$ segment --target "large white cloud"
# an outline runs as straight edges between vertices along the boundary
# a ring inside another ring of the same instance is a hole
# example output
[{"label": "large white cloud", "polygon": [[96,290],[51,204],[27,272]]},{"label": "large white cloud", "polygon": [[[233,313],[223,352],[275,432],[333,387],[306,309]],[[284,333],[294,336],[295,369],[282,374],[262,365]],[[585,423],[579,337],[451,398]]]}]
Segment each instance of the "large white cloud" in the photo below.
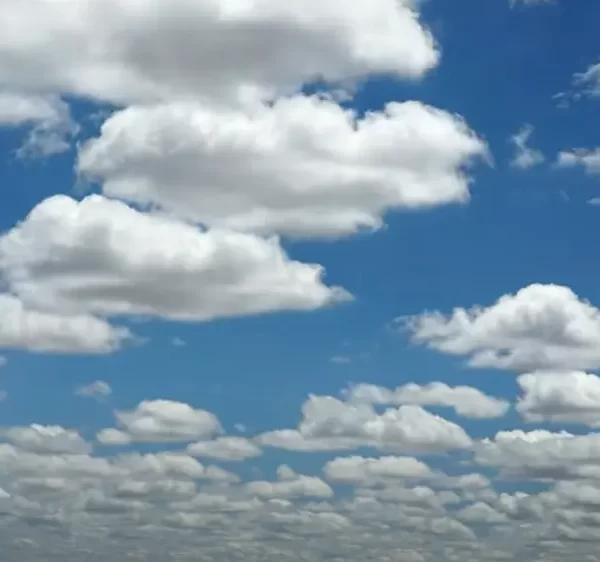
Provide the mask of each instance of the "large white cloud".
[{"label": "large white cloud", "polygon": [[[64,196],[54,196],[38,204],[24,221],[0,238],[0,268],[12,291],[25,301],[46,309],[77,313],[89,312],[107,315],[147,315],[183,320],[200,320],[281,310],[311,310],[348,298],[344,290],[326,287],[321,281],[322,267],[290,261],[275,239],[268,240],[229,231],[200,232],[194,227],[155,215],[140,213],[122,203],[94,195],[80,201]],[[83,329],[79,338],[88,337]]]},{"label": "large white cloud", "polygon": [[538,372],[521,375],[518,379],[518,383],[523,391],[516,408],[527,421],[536,422],[551,421],[555,422],[578,423],[593,427],[600,426],[600,379],[597,375],[577,371],[573,372]]},{"label": "large white cloud", "polygon": [[586,369],[600,366],[600,311],[590,303],[581,299],[567,286],[534,284],[520,290],[514,294],[506,294],[490,307],[456,308],[449,316],[438,312],[427,312],[404,321],[412,333],[415,342],[426,344],[433,349],[449,354],[469,357],[469,364],[474,367],[488,367],[524,371],[544,369]]},{"label": "large white cloud", "polygon": [[352,386],[345,394],[347,400],[359,403],[386,405],[401,405],[408,404],[424,406],[439,406],[453,408],[459,416],[474,418],[492,418],[501,417],[508,411],[510,404],[505,400],[489,396],[475,388],[466,386],[451,387],[444,383],[438,382],[433,382],[425,385],[411,383],[392,389],[365,383]]},{"label": "large white cloud", "polygon": [[291,450],[307,451],[344,450],[365,446],[397,452],[421,453],[426,452],[432,453],[471,447],[471,439],[461,427],[441,417],[430,413],[417,406],[402,406],[398,408],[388,408],[380,415],[371,405],[346,403],[330,396],[316,396],[312,395],[302,407],[302,419],[297,429],[285,429],[268,432],[259,436],[258,441],[264,445]]},{"label": "large white cloud", "polygon": [[88,141],[79,152],[79,172],[102,182],[104,194],[145,204],[152,203],[185,218],[214,226],[266,233],[274,232],[299,236],[338,236],[353,233],[359,228],[380,228],[385,213],[393,209],[426,207],[469,200],[469,180],[464,170],[473,160],[486,155],[486,146],[460,117],[417,102],[391,103],[381,113],[371,113],[362,118],[329,100],[318,97],[295,96],[278,100],[274,105],[256,105],[243,111],[215,110],[205,106],[182,103],[153,106],[130,107],[114,114],[103,125],[99,138]]},{"label": "large white cloud", "polygon": [[167,4],[154,0],[62,0],[58,2],[46,0],[4,0],[0,7],[0,85],[19,90],[66,92],[124,103],[179,97],[232,100],[249,95],[271,96],[278,91],[295,88],[310,79],[344,80],[378,72],[413,78],[420,77],[437,63],[439,55],[430,34],[420,25],[416,9],[419,3],[412,0],[355,0],[351,4],[337,0],[259,0],[243,3],[236,0],[173,0]]}]

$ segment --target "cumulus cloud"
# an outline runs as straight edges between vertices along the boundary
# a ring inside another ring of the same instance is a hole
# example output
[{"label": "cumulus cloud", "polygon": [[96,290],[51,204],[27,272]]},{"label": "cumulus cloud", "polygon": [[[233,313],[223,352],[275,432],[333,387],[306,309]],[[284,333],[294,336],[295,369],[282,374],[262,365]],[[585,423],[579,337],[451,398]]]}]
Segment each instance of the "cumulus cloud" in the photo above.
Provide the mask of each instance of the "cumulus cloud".
[{"label": "cumulus cloud", "polygon": [[534,132],[533,126],[525,123],[517,133],[510,137],[510,141],[515,149],[515,153],[511,162],[511,166],[522,169],[527,169],[543,163],[545,159],[544,154],[539,150],[533,148],[528,145],[530,139]]},{"label": "cumulus cloud", "polygon": [[506,400],[490,397],[476,388],[464,386],[451,387],[444,383],[438,382],[433,382],[425,385],[410,383],[395,389],[389,389],[370,384],[364,383],[352,386],[345,394],[346,399],[352,402],[379,405],[409,405],[449,407],[454,409],[458,415],[470,418],[492,418],[501,417],[508,411],[510,404]]},{"label": "cumulus cloud", "polygon": [[98,441],[108,444],[125,444],[135,442],[181,442],[210,437],[222,431],[221,425],[217,417],[213,413],[200,409],[196,409],[187,404],[168,400],[148,400],[140,403],[133,411],[117,411],[115,415],[120,426],[120,430],[110,429],[99,432]]},{"label": "cumulus cloud", "polygon": [[0,7],[0,36],[4,37],[0,50],[0,86],[23,90],[67,92],[117,103],[144,102],[168,98],[195,98],[233,102],[250,97],[271,97],[276,93],[293,89],[310,80],[347,81],[375,72],[417,79],[438,63],[439,55],[432,36],[419,22],[417,3],[412,0],[357,0],[350,5],[334,0],[293,0],[283,3],[270,0],[241,4],[235,0],[175,0],[167,6],[151,0],[95,0],[82,3],[77,0],[66,0],[56,3],[7,0]]},{"label": "cumulus cloud", "polygon": [[486,155],[486,146],[460,117],[417,102],[391,103],[381,112],[370,113],[361,118],[332,101],[318,97],[297,96],[278,100],[272,105],[259,105],[243,111],[215,110],[205,106],[182,103],[153,106],[131,107],[116,113],[103,124],[100,136],[87,142],[79,152],[78,169],[83,175],[101,182],[104,194],[144,204],[154,204],[181,217],[216,227],[263,233],[328,237],[352,234],[362,228],[375,229],[381,227],[385,212],[404,208],[411,209],[467,201],[469,197],[469,180],[465,170],[473,161]]},{"label": "cumulus cloud", "polygon": [[430,413],[417,406],[404,406],[386,409],[382,414],[377,413],[371,405],[346,403],[330,396],[311,396],[302,407],[302,419],[297,429],[283,429],[264,433],[256,438],[260,444],[289,450],[308,451],[345,450],[365,446],[385,450],[400,452],[427,452],[432,453],[471,447],[471,439],[461,427],[441,417]]},{"label": "cumulus cloud", "polygon": [[498,432],[494,438],[487,438],[474,445],[475,459],[480,464],[501,469],[505,474],[524,478],[558,480],[565,479],[598,478],[600,462],[600,434],[595,433],[576,435],[563,431],[554,433],[546,430],[537,429],[531,431],[515,430]]},{"label": "cumulus cloud", "polygon": [[301,475],[296,473],[286,465],[283,465],[278,468],[277,473],[278,480],[276,482],[260,481],[250,482],[247,486],[247,490],[251,495],[264,499],[286,499],[302,497],[307,497],[321,499],[327,499],[332,497],[334,493],[330,486],[317,477]]},{"label": "cumulus cloud", "polygon": [[397,481],[432,478],[433,473],[427,465],[418,459],[410,457],[395,457],[389,456],[377,458],[367,458],[359,456],[352,456],[348,457],[339,457],[326,463],[324,470],[327,479],[333,482],[359,485],[367,487],[391,481]]},{"label": "cumulus cloud", "polygon": [[414,317],[401,319],[402,323],[412,334],[414,342],[428,345],[432,349],[448,354],[468,357],[470,366],[517,370],[521,372],[545,369],[588,369],[600,366],[600,311],[590,303],[578,297],[570,288],[556,285],[533,284],[513,294],[504,295],[489,307],[457,308],[449,315],[439,312],[427,312]]},{"label": "cumulus cloud", "polygon": [[224,436],[208,441],[200,441],[190,444],[187,448],[188,454],[198,457],[206,457],[226,461],[241,461],[254,458],[262,455],[262,450],[254,443],[250,440],[242,437],[230,436]]},{"label": "cumulus cloud", "polygon": [[9,442],[23,450],[43,454],[86,454],[91,451],[91,447],[76,431],[63,428],[59,426],[45,426],[37,424],[31,424],[30,426],[22,427],[12,427],[0,432],[0,436]]},{"label": "cumulus cloud", "polygon": [[[290,261],[275,239],[268,240],[229,231],[201,231],[189,225],[156,215],[141,213],[120,202],[93,195],[81,201],[57,195],[39,203],[24,220],[0,238],[0,268],[12,291],[25,301],[47,309],[76,313],[96,313],[104,315],[141,315],[191,321],[252,314],[281,310],[311,310],[350,298],[344,290],[325,286],[321,280],[323,269],[319,266]],[[83,329],[79,337],[88,337]]]},{"label": "cumulus cloud", "polygon": [[546,421],[583,424],[592,427],[600,426],[600,379],[597,375],[577,371],[573,372],[539,372],[524,374],[517,379],[522,391],[522,395],[519,400],[516,408],[528,422],[541,422]]}]

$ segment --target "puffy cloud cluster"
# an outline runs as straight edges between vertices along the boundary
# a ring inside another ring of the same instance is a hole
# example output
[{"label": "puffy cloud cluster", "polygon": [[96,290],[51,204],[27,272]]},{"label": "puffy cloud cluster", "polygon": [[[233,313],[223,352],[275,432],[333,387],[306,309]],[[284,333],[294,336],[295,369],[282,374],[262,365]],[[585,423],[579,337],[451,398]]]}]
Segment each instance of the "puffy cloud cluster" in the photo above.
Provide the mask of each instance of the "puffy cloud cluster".
[{"label": "puffy cloud cluster", "polygon": [[346,402],[330,396],[312,396],[302,405],[302,418],[297,429],[282,429],[264,433],[257,438],[260,443],[267,446],[296,451],[330,451],[354,449],[360,447],[369,447],[386,451],[403,452],[436,453],[459,449],[469,448],[472,442],[466,432],[458,425],[454,423],[414,405],[389,408],[380,414],[371,405]]},{"label": "puffy cloud cluster", "polygon": [[[501,493],[485,475],[465,471],[460,460],[448,475],[416,457],[387,455],[363,457],[356,453],[333,458],[304,473],[280,464],[273,477],[253,477],[246,468],[233,472],[216,465],[204,465],[195,456],[211,458],[218,462],[256,458],[260,452],[257,439],[223,435],[215,414],[183,404],[161,400],[140,403],[134,410],[115,414],[123,430],[131,436],[129,448],[113,455],[93,454],[93,446],[77,431],[56,426],[7,427],[0,436],[0,462],[3,468],[0,511],[4,516],[0,537],[8,552],[25,554],[32,560],[44,559],[38,546],[44,545],[46,559],[71,558],[91,549],[96,557],[110,555],[119,560],[138,555],[153,561],[155,555],[164,560],[191,560],[200,551],[211,557],[227,557],[237,553],[250,560],[263,560],[338,557],[355,561],[366,549],[385,559],[393,554],[407,560],[428,560],[443,553],[451,559],[477,555],[483,560],[507,559],[519,544],[528,545],[540,556],[564,558],[567,548],[584,556],[598,539],[596,510],[600,500],[597,472],[600,456],[595,435],[578,436],[566,433],[508,431],[474,444],[474,461],[489,470],[497,470],[513,478],[547,481],[544,491]],[[342,436],[353,423],[354,409],[342,411],[329,396],[330,418],[314,422]],[[203,439],[182,450],[170,448],[195,436]],[[135,441],[144,443],[145,452],[130,448]]]},{"label": "puffy cloud cluster", "polygon": [[0,346],[47,352],[109,352],[119,349],[133,334],[109,322],[112,317],[143,317],[195,321],[290,310],[314,310],[351,298],[343,288],[325,285],[323,267],[289,258],[275,235],[336,238],[382,226],[386,212],[468,201],[471,163],[487,156],[487,146],[460,117],[415,101],[388,104],[383,110],[361,115],[341,107],[334,96],[300,94],[305,83],[320,82],[352,94],[353,85],[367,77],[382,74],[404,79],[419,79],[438,64],[440,53],[433,36],[420,20],[420,3],[413,0],[358,0],[350,6],[336,0],[261,1],[243,4],[235,0],[176,0],[166,8],[154,0],[30,1],[8,0],[0,8],[0,124],[33,126],[27,145],[49,154],[66,148],[65,139],[76,132],[66,100],[79,97],[115,105],[96,138],[81,142],[76,165],[80,178],[98,182],[102,194],[80,200],[58,195],[39,202],[28,216],[0,239],[1,306],[10,307],[10,321],[0,322]]},{"label": "puffy cloud cluster", "polygon": [[505,400],[488,396],[476,388],[464,386],[451,387],[445,383],[433,382],[422,386],[415,383],[410,383],[394,389],[389,389],[366,383],[353,386],[345,394],[347,399],[352,402],[378,405],[406,405],[435,406],[453,408],[457,414],[469,418],[481,419],[502,417],[509,410],[510,404]]},{"label": "puffy cloud cluster", "polygon": [[532,284],[514,293],[502,296],[493,305],[486,307],[477,306],[470,309],[457,308],[448,315],[438,312],[427,312],[414,317],[401,319],[402,324],[412,333],[413,340],[443,353],[468,357],[469,366],[514,370],[522,372],[546,369],[591,369],[600,367],[600,310],[588,302],[578,297],[570,288],[556,285]]}]

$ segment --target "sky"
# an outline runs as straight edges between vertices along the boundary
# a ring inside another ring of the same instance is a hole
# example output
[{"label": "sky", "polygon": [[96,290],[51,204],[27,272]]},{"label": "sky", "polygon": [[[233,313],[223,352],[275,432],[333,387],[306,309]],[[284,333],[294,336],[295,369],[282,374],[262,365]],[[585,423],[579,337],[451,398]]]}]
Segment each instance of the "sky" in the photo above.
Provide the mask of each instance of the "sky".
[{"label": "sky", "polygon": [[600,254],[596,240],[600,207],[600,43],[597,32],[600,4],[591,0],[180,0],[3,0],[0,6],[0,540],[5,561],[239,561],[600,561]]}]

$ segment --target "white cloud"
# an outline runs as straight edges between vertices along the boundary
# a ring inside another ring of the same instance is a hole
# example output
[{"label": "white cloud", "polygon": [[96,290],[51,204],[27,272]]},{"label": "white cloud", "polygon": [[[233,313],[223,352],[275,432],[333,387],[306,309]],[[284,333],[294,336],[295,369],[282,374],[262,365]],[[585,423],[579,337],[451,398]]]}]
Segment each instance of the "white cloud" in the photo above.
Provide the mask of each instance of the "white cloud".
[{"label": "white cloud", "polygon": [[1,437],[23,450],[41,454],[88,454],[92,449],[76,431],[63,428],[59,426],[45,426],[37,424],[23,427],[12,427],[0,432]]},{"label": "white cloud", "polygon": [[576,372],[540,372],[524,374],[517,379],[523,394],[516,407],[527,422],[540,422],[547,421],[573,423],[578,423],[594,427],[600,426],[600,379],[597,375],[574,371]]},{"label": "white cloud", "polygon": [[509,0],[510,2],[511,7],[514,7],[520,4],[528,6],[539,5],[546,5],[555,3],[556,0]]},{"label": "white cloud", "polygon": [[262,481],[256,481],[248,483],[246,487],[249,493],[254,496],[264,499],[286,499],[302,497],[306,497],[322,499],[327,499],[332,497],[334,493],[330,486],[319,478],[297,474],[287,466],[284,465],[279,467],[277,473],[278,481],[274,482]]},{"label": "white cloud", "polygon": [[326,237],[352,234],[362,228],[380,228],[386,212],[404,208],[418,208],[467,201],[469,197],[469,180],[464,171],[474,160],[486,155],[486,146],[459,117],[417,102],[390,103],[382,113],[371,113],[361,118],[331,101],[317,97],[297,96],[278,100],[271,106],[259,105],[242,111],[222,110],[186,103],[152,106],[130,107],[114,114],[104,124],[99,138],[88,141],[79,152],[78,168],[85,176],[101,181],[104,194],[144,204],[155,204],[182,217],[212,226],[261,233]]},{"label": "white cloud", "polygon": [[75,393],[77,396],[93,398],[97,399],[109,396],[112,394],[112,390],[109,384],[104,381],[98,380],[86,385],[82,386],[76,389]]},{"label": "white cloud", "polygon": [[521,430],[501,431],[492,439],[486,439],[474,445],[475,459],[479,464],[499,468],[508,475],[535,479],[598,478],[600,474],[600,434],[573,435],[565,431],[555,433],[545,430],[538,429],[527,432]]},{"label": "white cloud", "polygon": [[0,90],[0,127],[6,126],[10,127],[27,126],[32,127],[24,143],[16,153],[20,156],[48,156],[69,150],[69,138],[76,133],[78,128],[72,119],[69,106],[57,96],[49,95],[38,95],[18,94],[14,92]]},{"label": "white cloud", "polygon": [[507,518],[505,514],[499,512],[489,505],[483,502],[478,502],[461,509],[457,514],[457,518],[464,522],[473,523],[483,523],[498,524],[507,522]]},{"label": "white cloud", "polygon": [[352,402],[385,405],[402,405],[439,406],[453,408],[458,415],[471,418],[491,418],[502,417],[508,410],[510,405],[507,401],[489,396],[475,388],[464,386],[451,387],[444,383],[438,382],[433,382],[422,386],[414,383],[410,383],[394,389],[389,389],[365,383],[352,386],[345,394],[346,399]]},{"label": "white cloud", "polygon": [[531,148],[528,144],[531,137],[535,129],[531,125],[527,124],[522,126],[520,130],[514,135],[510,137],[510,141],[515,149],[515,154],[511,162],[511,166],[522,169],[527,169],[543,163],[545,159],[544,154],[539,150]]},{"label": "white cloud", "polygon": [[209,441],[201,441],[190,444],[187,448],[187,453],[193,456],[200,457],[207,457],[227,461],[241,461],[257,457],[262,455],[262,450],[254,443],[248,439],[241,437],[229,436],[225,436]]},{"label": "white cloud", "polygon": [[2,356],[0,356],[0,368],[1,368],[7,365],[8,361],[8,360],[6,357]]},{"label": "white cloud", "polygon": [[327,479],[333,482],[359,485],[367,487],[396,480],[423,479],[430,478],[434,475],[429,467],[420,460],[410,457],[393,457],[367,458],[359,456],[352,456],[348,457],[339,457],[326,463],[324,470]]},{"label": "white cloud", "polygon": [[192,441],[196,439],[209,438],[222,431],[220,423],[216,416],[208,411],[194,408],[187,404],[168,400],[150,400],[141,402],[133,411],[117,411],[115,415],[122,430],[105,430],[97,435],[99,441],[108,444],[126,444],[132,442],[175,442]]},{"label": "white cloud", "polygon": [[521,371],[548,369],[586,369],[600,366],[600,311],[590,303],[581,299],[567,286],[533,284],[515,293],[502,296],[496,303],[489,307],[457,308],[448,316],[438,312],[428,312],[402,321],[412,333],[415,342],[426,344],[433,349],[453,355],[469,356],[469,364],[474,367],[488,367]]},{"label": "white cloud", "polygon": [[431,36],[420,24],[413,0],[356,0],[350,4],[336,0],[290,0],[284,3],[273,0],[262,0],[243,4],[235,0],[175,0],[164,6],[152,0],[104,0],[25,3],[19,0],[4,0],[0,6],[0,66],[3,70],[0,84],[17,90],[60,91],[124,103],[179,97],[219,100],[234,100],[254,94],[271,97],[276,91],[295,89],[308,80],[321,77],[333,81],[358,78],[371,73],[388,73],[401,77],[418,78],[437,64],[439,56]]},{"label": "white cloud", "polygon": [[587,174],[594,175],[600,174],[600,148],[593,149],[576,149],[563,151],[559,153],[557,160],[557,166],[563,168],[582,167]]},{"label": "white cloud", "polygon": [[460,426],[424,410],[418,406],[402,406],[396,409],[390,408],[379,414],[370,405],[346,403],[329,396],[310,396],[302,408],[302,419],[297,429],[286,429],[273,431],[262,434],[257,439],[260,444],[291,450],[307,451],[346,450],[364,446],[397,452],[419,453],[428,452],[432,453],[471,447],[471,439]]},{"label": "white cloud", "polygon": [[108,353],[116,350],[124,343],[133,337],[127,328],[112,326],[103,320],[87,314],[62,314],[38,310],[25,306],[19,299],[12,295],[0,293],[0,348],[15,349],[24,349],[35,352],[58,353]]},{"label": "white cloud", "polygon": [[[94,195],[79,202],[66,196],[58,195],[39,203],[24,221],[0,238],[0,268],[11,288],[21,299],[48,309],[116,315],[147,315],[182,320],[203,320],[281,310],[310,310],[347,299],[349,295],[341,289],[327,287],[320,281],[323,272],[320,266],[299,263],[288,259],[276,240],[265,240],[253,236],[226,231],[202,232],[191,226],[158,216],[140,213],[119,202]],[[76,333],[79,338],[89,337],[84,328]]]},{"label": "white cloud", "polygon": [[585,71],[575,74],[573,78],[573,85],[579,93],[593,98],[600,97],[600,62],[590,65]]}]

